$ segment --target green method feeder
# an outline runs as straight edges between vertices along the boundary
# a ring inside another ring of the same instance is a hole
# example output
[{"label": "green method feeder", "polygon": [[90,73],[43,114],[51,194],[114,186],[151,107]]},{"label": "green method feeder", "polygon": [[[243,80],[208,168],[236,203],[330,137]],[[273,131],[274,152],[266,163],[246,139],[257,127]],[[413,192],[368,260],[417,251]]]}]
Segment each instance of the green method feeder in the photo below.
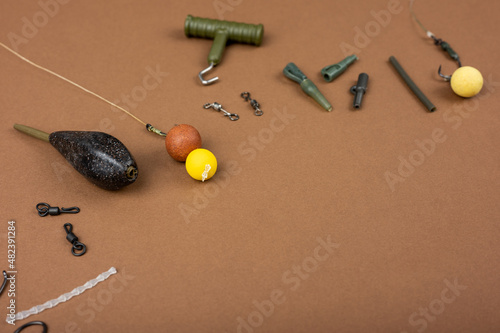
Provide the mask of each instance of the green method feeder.
[{"label": "green method feeder", "polygon": [[217,81],[218,77],[205,80],[203,76],[221,62],[223,52],[228,41],[236,43],[241,43],[252,44],[258,46],[262,43],[264,28],[262,24],[257,25],[204,18],[196,17],[188,15],[185,21],[184,32],[187,37],[195,37],[213,39],[213,43],[208,56],[208,61],[209,67],[201,71],[198,76],[203,85],[208,85]]}]

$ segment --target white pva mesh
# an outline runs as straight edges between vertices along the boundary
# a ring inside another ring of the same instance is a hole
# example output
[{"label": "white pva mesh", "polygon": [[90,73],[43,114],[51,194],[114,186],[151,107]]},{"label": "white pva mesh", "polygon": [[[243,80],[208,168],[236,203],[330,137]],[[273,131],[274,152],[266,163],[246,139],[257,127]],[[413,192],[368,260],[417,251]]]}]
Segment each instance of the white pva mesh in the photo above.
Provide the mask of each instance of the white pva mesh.
[{"label": "white pva mesh", "polygon": [[[69,292],[62,295],[55,299],[50,300],[43,304],[35,306],[28,310],[22,311],[15,314],[15,320],[21,320],[26,318],[32,315],[37,314],[45,310],[56,306],[61,303],[69,300],[75,296],[82,294],[86,290],[92,288],[99,283],[107,279],[112,275],[117,273],[116,269],[112,266],[108,271],[104,272],[95,278],[87,282],[83,285],[76,288]],[[9,318],[6,319],[9,321]]]}]

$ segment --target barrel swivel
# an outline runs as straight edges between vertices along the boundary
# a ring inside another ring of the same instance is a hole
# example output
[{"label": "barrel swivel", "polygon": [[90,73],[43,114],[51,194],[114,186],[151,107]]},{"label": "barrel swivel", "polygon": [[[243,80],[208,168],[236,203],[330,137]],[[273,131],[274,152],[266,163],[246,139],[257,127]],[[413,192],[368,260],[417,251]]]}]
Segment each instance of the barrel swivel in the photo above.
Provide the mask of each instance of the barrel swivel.
[{"label": "barrel swivel", "polygon": [[263,115],[263,111],[260,109],[260,105],[256,100],[251,98],[250,96],[250,92],[243,92],[242,91],[241,96],[245,101],[249,101],[251,106],[254,108],[254,114],[257,116],[261,116]]}]

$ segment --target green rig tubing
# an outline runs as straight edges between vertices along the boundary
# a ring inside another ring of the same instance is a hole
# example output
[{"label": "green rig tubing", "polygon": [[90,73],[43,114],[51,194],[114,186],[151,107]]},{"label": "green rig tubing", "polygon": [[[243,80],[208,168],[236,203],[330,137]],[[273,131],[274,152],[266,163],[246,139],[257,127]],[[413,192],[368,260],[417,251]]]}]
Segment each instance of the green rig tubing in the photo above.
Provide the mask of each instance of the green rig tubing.
[{"label": "green rig tubing", "polygon": [[394,56],[390,56],[389,60],[398,73],[403,79],[408,86],[412,91],[419,99],[425,106],[429,112],[433,112],[437,109],[434,105],[425,95],[413,81],[400,64]]}]

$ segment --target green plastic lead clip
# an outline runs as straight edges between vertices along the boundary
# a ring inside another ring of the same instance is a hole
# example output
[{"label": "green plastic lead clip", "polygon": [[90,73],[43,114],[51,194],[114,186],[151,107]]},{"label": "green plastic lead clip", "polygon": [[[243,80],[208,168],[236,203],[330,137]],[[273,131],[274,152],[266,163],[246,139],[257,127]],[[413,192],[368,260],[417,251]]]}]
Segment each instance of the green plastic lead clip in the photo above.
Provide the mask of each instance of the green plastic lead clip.
[{"label": "green plastic lead clip", "polygon": [[357,56],[353,54],[347,57],[338,63],[330,65],[325,67],[321,70],[321,74],[325,81],[330,82],[332,81],[339,76],[353,63],[357,60],[359,60]]},{"label": "green plastic lead clip", "polygon": [[332,106],[319,90],[313,82],[306,77],[294,63],[290,63],[286,65],[283,71],[284,75],[290,79],[300,84],[302,90],[310,96],[327,111],[332,111],[333,107]]}]

